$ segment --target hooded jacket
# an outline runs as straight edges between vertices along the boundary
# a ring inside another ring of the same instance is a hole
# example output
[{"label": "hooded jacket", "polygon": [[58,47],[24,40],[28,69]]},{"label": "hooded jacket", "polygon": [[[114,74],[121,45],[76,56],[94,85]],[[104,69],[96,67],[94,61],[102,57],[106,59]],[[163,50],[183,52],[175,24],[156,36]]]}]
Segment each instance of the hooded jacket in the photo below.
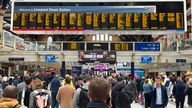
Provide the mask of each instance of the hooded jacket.
[{"label": "hooded jacket", "polygon": [[[23,106],[19,105],[19,103],[16,99],[10,98],[1,98],[0,101],[0,108],[24,108]],[[17,106],[18,107],[16,107],[16,106]]]}]

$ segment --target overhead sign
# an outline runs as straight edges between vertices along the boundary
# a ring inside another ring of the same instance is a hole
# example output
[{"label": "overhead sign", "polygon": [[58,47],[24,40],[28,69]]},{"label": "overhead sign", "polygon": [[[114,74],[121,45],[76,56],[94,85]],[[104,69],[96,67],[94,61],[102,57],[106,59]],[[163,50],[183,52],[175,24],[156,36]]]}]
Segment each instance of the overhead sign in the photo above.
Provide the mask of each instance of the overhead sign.
[{"label": "overhead sign", "polygon": [[116,61],[116,52],[114,51],[105,51],[98,50],[94,51],[79,51],[79,62],[86,62],[84,63],[89,62],[95,62],[99,61],[101,63],[115,63]]},{"label": "overhead sign", "polygon": [[135,51],[160,51],[160,43],[135,43]]},{"label": "overhead sign", "polygon": [[140,63],[151,64],[153,61],[153,57],[151,56],[142,56],[141,59]]}]

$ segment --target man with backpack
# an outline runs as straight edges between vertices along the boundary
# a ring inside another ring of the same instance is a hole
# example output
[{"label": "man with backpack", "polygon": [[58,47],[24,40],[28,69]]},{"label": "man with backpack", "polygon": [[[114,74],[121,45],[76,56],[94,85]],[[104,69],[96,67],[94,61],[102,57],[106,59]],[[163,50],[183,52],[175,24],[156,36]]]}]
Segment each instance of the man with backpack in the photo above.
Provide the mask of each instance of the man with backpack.
[{"label": "man with backpack", "polygon": [[39,79],[37,79],[33,81],[34,85],[34,89],[35,89],[30,95],[30,97],[29,108],[50,108],[51,104],[51,100],[50,93],[48,90],[42,89],[43,88],[43,84],[41,80]]},{"label": "man with backpack", "polygon": [[87,95],[88,89],[89,84],[92,78],[90,75],[86,75],[84,79],[84,83],[83,86],[76,90],[73,100],[73,107],[76,108],[86,108],[87,105],[90,101]]},{"label": "man with backpack", "polygon": [[130,85],[128,85],[130,84],[126,85],[123,83],[123,79],[122,77],[118,77],[117,79],[118,83],[113,87],[112,92],[112,104],[113,108],[131,108],[131,104],[133,100],[133,98]]}]

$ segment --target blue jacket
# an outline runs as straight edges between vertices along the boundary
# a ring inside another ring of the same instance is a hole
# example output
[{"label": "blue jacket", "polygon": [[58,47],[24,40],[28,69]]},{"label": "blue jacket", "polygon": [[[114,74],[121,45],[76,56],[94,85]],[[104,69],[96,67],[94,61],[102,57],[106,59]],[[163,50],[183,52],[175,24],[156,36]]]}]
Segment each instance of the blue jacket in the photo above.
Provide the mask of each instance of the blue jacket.
[{"label": "blue jacket", "polygon": [[186,86],[184,82],[177,82],[176,86],[175,84],[173,90],[174,91],[172,91],[174,96],[175,96],[176,99],[180,99],[184,100],[185,98],[185,92]]},{"label": "blue jacket", "polygon": [[[165,87],[161,86],[162,96],[162,102],[164,107],[166,107],[168,103],[168,96],[167,91]],[[152,108],[156,108],[156,99],[157,95],[156,92],[156,88],[155,88],[151,91],[150,95],[151,93],[151,106]]]},{"label": "blue jacket", "polygon": [[52,79],[50,88],[51,92],[52,93],[58,94],[57,93],[58,91],[61,86],[61,83],[58,77],[54,77],[56,78]]}]

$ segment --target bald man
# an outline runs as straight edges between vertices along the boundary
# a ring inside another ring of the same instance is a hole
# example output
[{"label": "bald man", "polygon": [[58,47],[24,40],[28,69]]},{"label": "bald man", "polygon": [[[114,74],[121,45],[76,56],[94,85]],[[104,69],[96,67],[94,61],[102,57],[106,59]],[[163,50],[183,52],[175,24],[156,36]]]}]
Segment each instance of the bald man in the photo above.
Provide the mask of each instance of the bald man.
[{"label": "bald man", "polygon": [[8,86],[4,89],[4,95],[3,93],[4,98],[1,98],[0,101],[0,107],[3,108],[23,108],[25,107],[21,106],[17,100],[18,89],[14,86],[10,85]]}]

